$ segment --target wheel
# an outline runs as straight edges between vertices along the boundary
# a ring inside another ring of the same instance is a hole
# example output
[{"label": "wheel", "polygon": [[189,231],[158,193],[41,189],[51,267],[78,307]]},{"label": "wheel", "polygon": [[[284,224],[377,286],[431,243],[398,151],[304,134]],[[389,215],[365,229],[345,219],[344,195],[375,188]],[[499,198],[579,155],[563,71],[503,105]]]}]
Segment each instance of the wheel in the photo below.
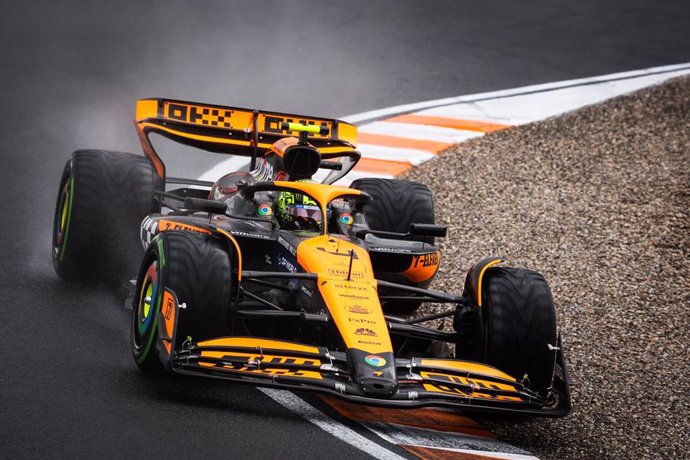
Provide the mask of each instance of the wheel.
[{"label": "wheel", "polygon": [[[351,187],[367,193],[372,196],[373,200],[362,208],[370,229],[377,230],[404,233],[408,233],[410,224],[415,223],[435,224],[433,195],[427,186],[416,182],[392,179],[365,178],[353,181]],[[433,244],[433,237],[412,237],[417,240]]]},{"label": "wheel", "polygon": [[176,334],[178,345],[189,336],[195,341],[228,335],[230,293],[234,284],[232,272],[232,255],[211,236],[194,234],[186,232],[163,232],[153,239],[145,255],[137,278],[136,295],[131,318],[131,345],[134,359],[143,372],[159,372],[165,368],[160,358],[162,344],[158,337],[157,314],[160,310],[164,289],[169,288],[175,293],[180,304],[186,304],[186,308],[179,311]]},{"label": "wheel", "polygon": [[153,198],[157,180],[149,161],[144,157],[126,153],[92,150],[75,151],[63,170],[55,211],[52,241],[52,257],[56,272],[63,279],[69,281],[104,282],[117,286],[133,277],[143,254],[139,233],[141,220],[146,216],[161,209]]},{"label": "wheel", "polygon": [[[374,198],[362,208],[369,228],[376,230],[404,233],[408,233],[410,224],[415,223],[435,224],[433,195],[427,186],[416,182],[392,179],[365,178],[353,181],[351,187],[367,193]],[[414,301],[396,301],[383,303],[384,312],[392,314],[411,314],[419,308],[422,302]],[[393,281],[400,284],[413,285],[413,283],[401,276],[397,276]],[[412,239],[434,244],[434,237],[412,237]]]},{"label": "wheel", "polygon": [[552,294],[546,281],[542,275],[532,270],[498,267],[488,269],[482,289],[485,354],[485,362],[521,380],[526,374],[531,389],[543,395],[552,383],[554,373],[556,353],[548,345],[557,346],[556,314]]}]

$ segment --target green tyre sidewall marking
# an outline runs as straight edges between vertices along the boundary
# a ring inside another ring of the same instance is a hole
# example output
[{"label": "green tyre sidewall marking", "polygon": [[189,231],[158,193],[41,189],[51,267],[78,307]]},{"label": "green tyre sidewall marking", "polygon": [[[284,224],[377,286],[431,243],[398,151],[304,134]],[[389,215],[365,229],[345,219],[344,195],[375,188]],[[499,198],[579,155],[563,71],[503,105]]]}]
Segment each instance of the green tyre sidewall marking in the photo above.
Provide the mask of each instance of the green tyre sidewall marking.
[{"label": "green tyre sidewall marking", "polygon": [[68,209],[67,220],[64,231],[63,240],[60,246],[58,262],[62,262],[68,240],[70,229],[71,218],[73,206],[74,192],[74,187],[75,179],[74,181],[73,170],[74,162],[73,158],[70,162],[69,174],[68,176],[70,183],[69,200]]},{"label": "green tyre sidewall marking", "polygon": [[158,317],[157,313],[160,311],[163,295],[163,271],[165,264],[164,242],[162,236],[158,238],[157,244],[158,262],[159,262],[158,285],[156,295],[156,303],[155,307],[151,313],[155,315],[151,324],[151,332],[149,335],[148,340],[141,354],[136,361],[138,364],[142,364],[147,358],[150,352],[155,337],[157,337],[157,321]]}]

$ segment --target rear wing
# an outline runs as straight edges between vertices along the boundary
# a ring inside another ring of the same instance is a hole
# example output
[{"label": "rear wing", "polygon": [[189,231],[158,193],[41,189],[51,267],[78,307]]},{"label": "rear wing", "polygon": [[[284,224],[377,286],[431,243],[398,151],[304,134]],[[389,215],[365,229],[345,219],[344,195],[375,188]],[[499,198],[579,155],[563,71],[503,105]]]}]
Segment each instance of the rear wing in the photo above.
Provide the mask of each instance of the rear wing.
[{"label": "rear wing", "polygon": [[269,150],[273,143],[283,138],[291,136],[291,131],[281,129],[284,122],[319,126],[322,130],[309,136],[309,142],[318,149],[324,158],[340,156],[353,152],[357,142],[357,129],[354,125],[340,120],[256,110],[174,100],[156,98],[137,100],[135,124],[144,152],[152,161],[158,175],[165,179],[165,166],[153,147],[149,139],[149,133],[154,132],[180,143],[211,152],[251,157],[253,169],[256,157]]}]

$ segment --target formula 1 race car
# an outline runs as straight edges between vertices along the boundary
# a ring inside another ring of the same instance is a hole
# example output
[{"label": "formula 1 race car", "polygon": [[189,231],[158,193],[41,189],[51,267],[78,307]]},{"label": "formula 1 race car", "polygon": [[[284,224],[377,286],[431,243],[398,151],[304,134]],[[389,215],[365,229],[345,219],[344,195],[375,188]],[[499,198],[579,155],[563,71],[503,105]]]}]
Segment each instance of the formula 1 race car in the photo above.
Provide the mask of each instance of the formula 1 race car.
[{"label": "formula 1 race car", "polygon": [[[438,270],[441,256],[434,239],[446,236],[446,227],[435,224],[432,194],[425,185],[403,180],[365,178],[356,180],[348,187],[334,185],[359,162],[356,127],[343,121],[161,99],[138,100],[135,124],[145,155],[80,149],[69,158],[61,179],[53,231],[53,262],[58,275],[65,280],[120,285],[137,276],[132,302],[131,343],[134,359],[142,372],[198,375],[279,388],[325,393],[354,402],[397,407],[443,406],[480,411],[500,411],[564,417],[570,410],[569,385],[551,292],[543,276],[533,271],[499,266],[502,260],[491,256],[468,269],[461,296],[428,289]],[[245,156],[250,164],[213,182],[166,176],[166,167],[148,138],[151,133],[215,153]],[[448,311],[420,317],[412,315],[422,303],[448,304]],[[453,331],[422,326],[423,322],[452,317]]]}]

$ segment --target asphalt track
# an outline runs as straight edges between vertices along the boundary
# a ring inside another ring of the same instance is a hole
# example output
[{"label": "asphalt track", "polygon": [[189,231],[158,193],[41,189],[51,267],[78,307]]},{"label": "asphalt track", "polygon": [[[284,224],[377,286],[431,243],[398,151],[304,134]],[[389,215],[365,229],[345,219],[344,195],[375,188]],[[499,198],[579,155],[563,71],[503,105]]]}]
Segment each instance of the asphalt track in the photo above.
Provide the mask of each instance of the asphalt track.
[{"label": "asphalt track", "polygon": [[[129,355],[127,314],[117,297],[98,290],[74,289],[58,281],[50,262],[50,231],[57,184],[64,161],[72,150],[91,147],[139,151],[131,120],[136,98],[161,96],[295,112],[337,116],[411,102],[688,61],[690,10],[686,2],[595,1],[491,2],[211,2],[66,1],[0,3],[0,178],[4,193],[0,201],[2,256],[0,267],[0,336],[4,350],[0,372],[0,453],[7,458],[122,456],[223,457],[361,457],[366,454],[331,436],[250,387],[187,379],[172,382],[142,378]],[[204,167],[198,164],[186,168],[190,176]]]}]

